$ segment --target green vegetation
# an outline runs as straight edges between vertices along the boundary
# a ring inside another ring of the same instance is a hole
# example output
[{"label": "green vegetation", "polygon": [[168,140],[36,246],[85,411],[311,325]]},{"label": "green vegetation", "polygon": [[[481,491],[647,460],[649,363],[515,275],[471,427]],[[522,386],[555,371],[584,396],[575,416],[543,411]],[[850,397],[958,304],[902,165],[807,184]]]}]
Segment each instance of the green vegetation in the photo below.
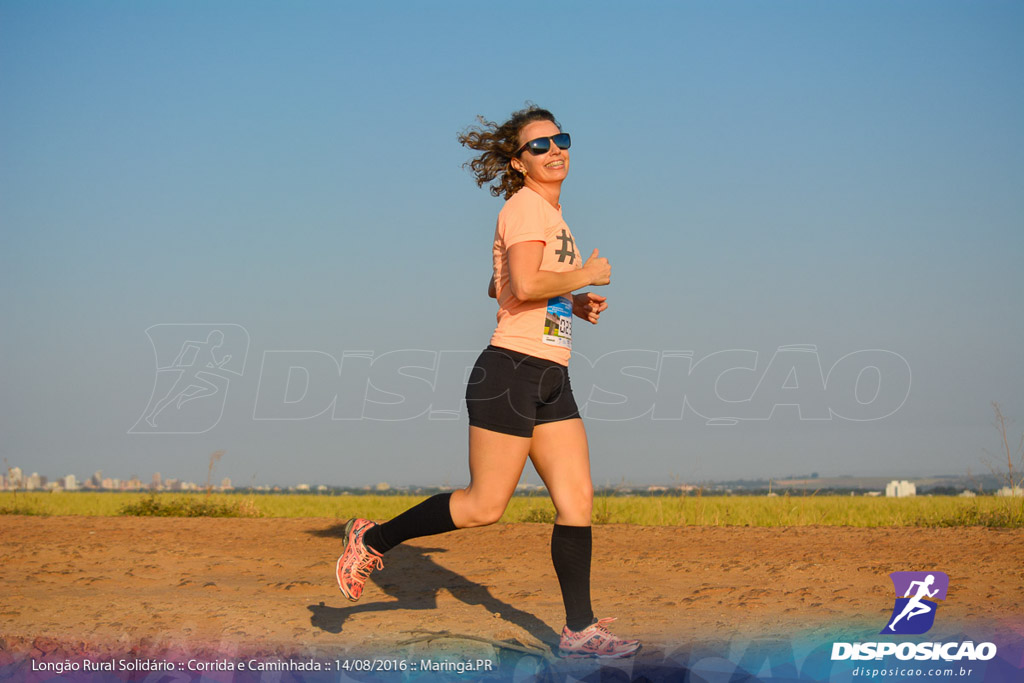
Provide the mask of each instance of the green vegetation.
[{"label": "green vegetation", "polygon": [[258,517],[262,515],[251,499],[243,499],[225,500],[208,496],[185,496],[171,497],[151,494],[136,501],[126,503],[119,509],[118,514],[128,516],[189,517]]},{"label": "green vegetation", "polygon": [[[611,524],[782,527],[788,526],[925,527],[976,526],[1024,528],[1024,501],[1020,498],[929,496],[897,499],[854,496],[800,496],[784,495],[775,497],[751,496],[597,496],[594,507],[594,524]],[[423,496],[288,495],[67,492],[63,493],[0,493],[0,514],[103,516],[127,515],[245,517],[318,517],[344,519],[355,516],[386,520],[422,500]],[[502,519],[504,523],[534,522],[552,523],[555,509],[547,496],[514,497]]]},{"label": "green vegetation", "polygon": [[[0,505],[0,515],[34,515],[39,516],[48,514],[41,507],[25,502],[24,496],[17,500],[5,500],[3,505]],[[10,497],[0,493],[1,499]]]},{"label": "green vegetation", "polygon": [[969,506],[963,509],[956,510],[948,516],[937,519],[930,526],[956,527],[965,526],[983,526],[997,528],[1024,528],[1024,500],[1020,497],[1006,497],[996,505],[984,506]]},{"label": "green vegetation", "polygon": [[731,496],[701,497],[604,498],[594,501],[594,523],[619,523],[653,525],[740,526],[762,527],[823,526],[880,527],[993,526],[1024,526],[1018,518],[1016,525],[999,523],[998,511],[1003,508],[1001,501],[993,497],[962,498],[954,496],[924,496],[909,498],[888,498],[855,496],[796,496],[785,495],[776,497]]}]

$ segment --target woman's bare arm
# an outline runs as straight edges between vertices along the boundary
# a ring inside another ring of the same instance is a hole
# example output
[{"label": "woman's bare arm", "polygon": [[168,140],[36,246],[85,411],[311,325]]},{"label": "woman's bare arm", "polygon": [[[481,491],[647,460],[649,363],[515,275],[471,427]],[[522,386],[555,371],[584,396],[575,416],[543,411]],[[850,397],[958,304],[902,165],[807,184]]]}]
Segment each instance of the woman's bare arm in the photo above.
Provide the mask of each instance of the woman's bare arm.
[{"label": "woman's bare arm", "polygon": [[607,285],[610,281],[610,264],[606,258],[600,257],[597,248],[580,269],[564,272],[558,272],[541,270],[544,243],[539,241],[528,241],[512,245],[508,250],[508,256],[511,290],[514,297],[521,301],[546,300],[553,297],[566,295],[577,289],[592,285]]}]

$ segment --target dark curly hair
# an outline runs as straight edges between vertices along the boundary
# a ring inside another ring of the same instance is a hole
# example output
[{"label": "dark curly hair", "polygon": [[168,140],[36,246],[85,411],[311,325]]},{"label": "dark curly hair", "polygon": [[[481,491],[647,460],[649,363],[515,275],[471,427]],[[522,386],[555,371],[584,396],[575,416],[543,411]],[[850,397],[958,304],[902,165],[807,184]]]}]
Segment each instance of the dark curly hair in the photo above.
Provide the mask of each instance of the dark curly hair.
[{"label": "dark curly hair", "polygon": [[502,195],[508,199],[524,186],[525,176],[511,166],[511,161],[520,146],[518,137],[520,132],[527,124],[537,121],[550,121],[561,128],[552,113],[531,103],[527,103],[525,108],[513,113],[507,121],[500,125],[477,115],[479,126],[468,128],[457,136],[458,141],[464,146],[482,153],[464,164],[474,175],[478,187],[497,179],[489,188],[490,193],[496,197]]}]

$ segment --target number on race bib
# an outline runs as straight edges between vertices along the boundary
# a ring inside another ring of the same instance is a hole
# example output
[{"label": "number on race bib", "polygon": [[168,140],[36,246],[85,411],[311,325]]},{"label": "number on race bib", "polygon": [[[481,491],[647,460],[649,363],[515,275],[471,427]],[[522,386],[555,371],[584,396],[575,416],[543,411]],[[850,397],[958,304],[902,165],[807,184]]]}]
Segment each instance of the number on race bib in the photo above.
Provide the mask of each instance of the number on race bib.
[{"label": "number on race bib", "polygon": [[556,297],[549,300],[545,314],[545,318],[542,341],[547,344],[571,349],[572,341],[572,301],[566,297]]}]

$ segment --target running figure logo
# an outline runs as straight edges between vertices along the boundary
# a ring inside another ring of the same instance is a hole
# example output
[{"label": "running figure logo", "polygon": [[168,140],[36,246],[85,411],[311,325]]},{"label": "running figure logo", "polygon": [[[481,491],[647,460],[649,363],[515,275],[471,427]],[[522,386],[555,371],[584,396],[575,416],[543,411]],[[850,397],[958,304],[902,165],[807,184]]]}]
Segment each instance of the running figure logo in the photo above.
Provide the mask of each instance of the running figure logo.
[{"label": "running figure logo", "polygon": [[146,330],[156,357],[156,375],[152,394],[142,415],[128,433],[165,434],[169,433],[190,434],[203,433],[213,428],[222,418],[230,377],[242,375],[249,344],[249,334],[239,325],[165,324],[152,326]]},{"label": "running figure logo", "polygon": [[913,635],[926,633],[933,626],[938,603],[932,599],[945,600],[950,580],[945,573],[937,571],[927,572],[894,572],[890,574],[897,596],[892,614],[887,625],[880,634],[896,634]]}]

